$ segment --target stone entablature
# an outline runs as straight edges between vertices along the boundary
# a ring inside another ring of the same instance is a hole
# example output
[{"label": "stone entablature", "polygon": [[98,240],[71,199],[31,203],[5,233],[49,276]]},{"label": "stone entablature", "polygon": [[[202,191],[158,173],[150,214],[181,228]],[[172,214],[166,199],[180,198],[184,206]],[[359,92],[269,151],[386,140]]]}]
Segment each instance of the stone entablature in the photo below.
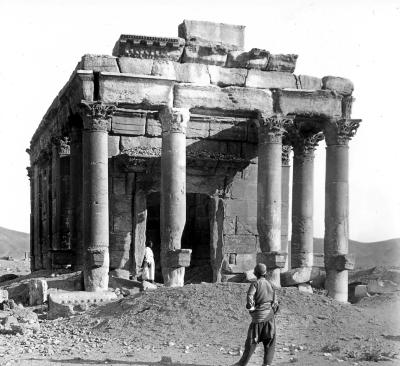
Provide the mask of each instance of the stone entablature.
[{"label": "stone entablature", "polygon": [[[179,38],[121,35],[112,56],[84,55],[67,83],[53,102],[32,138],[30,149],[33,201],[34,253],[41,253],[34,265],[35,270],[48,263],[47,246],[51,249],[51,260],[82,252],[83,238],[77,239],[77,229],[83,222],[74,211],[82,211],[78,202],[85,202],[84,219],[95,226],[86,230],[86,241],[91,241],[87,266],[105,273],[110,259],[110,269],[120,268],[135,273],[141,264],[146,227],[147,201],[152,193],[163,191],[166,198],[175,184],[162,185],[163,157],[170,153],[167,169],[175,169],[180,161],[180,183],[185,180],[185,190],[175,192],[185,198],[183,192],[208,197],[209,215],[202,213],[201,220],[210,222],[211,263],[214,280],[227,279],[250,268],[258,257],[274,267],[274,279],[279,282],[280,268],[287,267],[285,235],[277,218],[282,216],[282,227],[288,228],[288,212],[280,210],[281,201],[276,199],[282,190],[282,207],[288,208],[288,168],[290,164],[290,150],[294,151],[297,190],[309,184],[308,177],[312,175],[312,156],[318,142],[324,137],[328,146],[346,146],[361,121],[351,119],[353,83],[346,79],[328,76],[322,78],[294,74],[297,55],[273,55],[262,49],[244,50],[244,27],[210,23],[205,29],[203,22],[185,21],[179,28]],[[101,220],[97,223],[89,218],[93,216],[89,187],[99,178],[103,181],[97,193],[105,208],[108,188],[110,208],[101,210]],[[300,206],[294,219],[301,226],[310,213],[304,205],[311,200],[312,187],[309,192],[301,192]],[[309,236],[298,239],[298,256],[300,265],[310,265]],[[332,238],[327,241],[328,265],[334,260],[330,257],[347,255],[345,246],[338,253]],[[97,242],[98,229],[108,221],[109,242]],[[187,264],[188,257],[183,261],[168,259],[162,265],[172,271]],[[70,177],[72,204],[60,205],[56,190],[64,192],[62,196],[65,203],[69,189],[66,182]],[[49,236],[56,234],[63,243],[53,247],[48,238],[40,238],[41,232]],[[60,152],[60,141],[71,142],[71,155]],[[340,158],[345,168],[345,159],[333,148],[330,159],[334,162]],[[59,217],[48,217],[51,203],[59,212]],[[171,149],[163,153],[163,143],[179,148],[179,155]],[[83,169],[86,191],[82,193],[82,175]],[[96,282],[96,276],[85,279],[88,284]],[[91,172],[95,164],[105,169]],[[173,244],[168,251],[181,250]],[[59,228],[50,226],[59,219]],[[71,225],[72,239],[66,236]],[[40,248],[40,239],[47,245]],[[110,171],[105,170],[107,158]],[[65,168],[69,161],[71,173]],[[271,210],[261,216],[259,211]],[[312,239],[312,225],[308,231]]]}]

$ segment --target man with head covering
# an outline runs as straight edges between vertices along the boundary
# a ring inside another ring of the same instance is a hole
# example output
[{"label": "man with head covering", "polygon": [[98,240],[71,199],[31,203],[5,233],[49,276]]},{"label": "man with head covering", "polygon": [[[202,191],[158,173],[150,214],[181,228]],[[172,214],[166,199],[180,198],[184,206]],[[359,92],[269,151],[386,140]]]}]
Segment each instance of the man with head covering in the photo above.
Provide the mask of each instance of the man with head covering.
[{"label": "man with head covering", "polygon": [[252,318],[252,321],[249,327],[245,344],[245,348],[241,359],[232,366],[246,366],[255,350],[258,343],[262,342],[264,346],[264,355],[263,366],[271,366],[275,349],[276,338],[275,327],[275,319],[274,315],[278,307],[275,293],[275,289],[271,283],[265,278],[267,271],[265,264],[259,262],[254,269],[254,273],[257,278],[250,286],[247,295],[247,302],[246,306]]},{"label": "man with head covering", "polygon": [[142,279],[153,283],[154,282],[155,272],[155,266],[154,255],[152,250],[153,244],[151,240],[150,240],[146,242],[146,246],[144,256],[143,263],[142,268],[143,266]]}]

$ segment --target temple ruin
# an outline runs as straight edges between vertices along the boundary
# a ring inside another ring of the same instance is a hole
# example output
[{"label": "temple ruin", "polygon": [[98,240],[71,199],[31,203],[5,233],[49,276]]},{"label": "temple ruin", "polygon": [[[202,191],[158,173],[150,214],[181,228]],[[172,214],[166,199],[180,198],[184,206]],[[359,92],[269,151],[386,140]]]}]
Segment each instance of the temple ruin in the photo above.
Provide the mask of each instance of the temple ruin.
[{"label": "temple ruin", "polygon": [[[353,84],[347,79],[329,76],[321,78],[294,74],[297,54],[274,54],[262,49],[244,50],[244,26],[185,20],[178,28],[178,37],[153,37],[134,35],[121,35],[111,55],[84,55],[69,79],[49,108],[31,140],[29,173],[31,188],[31,271],[69,266],[84,273],[85,290],[92,291],[107,289],[109,270],[124,276],[137,276],[141,267],[146,239],[154,241],[158,280],[169,286],[183,286],[186,276],[195,273],[203,281],[226,281],[253,268],[256,262],[266,262],[274,283],[280,286],[280,274],[290,268],[313,268],[313,162],[315,149],[326,140],[325,223],[324,258],[328,295],[340,301],[347,301],[348,271],[355,261],[348,253],[348,174],[349,142],[361,122],[351,118]],[[293,149],[292,202],[289,202],[290,155]],[[288,247],[289,205],[292,209],[291,248]]]}]

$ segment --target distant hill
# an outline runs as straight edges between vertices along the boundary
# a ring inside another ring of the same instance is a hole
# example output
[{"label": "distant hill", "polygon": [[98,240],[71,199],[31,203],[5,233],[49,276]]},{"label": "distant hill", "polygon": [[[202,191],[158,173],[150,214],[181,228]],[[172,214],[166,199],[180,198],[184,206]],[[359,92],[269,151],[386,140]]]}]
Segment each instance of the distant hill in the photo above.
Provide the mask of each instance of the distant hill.
[{"label": "distant hill", "polygon": [[[369,268],[376,266],[381,266],[390,267],[395,266],[400,267],[400,238],[395,238],[384,241],[368,243],[354,241],[352,240],[349,241],[349,252],[355,254],[356,258],[356,269]],[[314,238],[314,252],[319,253],[323,253],[323,238]]]},{"label": "distant hill", "polygon": [[24,253],[29,252],[30,244],[30,236],[29,234],[0,227],[0,257],[10,256],[16,259],[24,258]]}]

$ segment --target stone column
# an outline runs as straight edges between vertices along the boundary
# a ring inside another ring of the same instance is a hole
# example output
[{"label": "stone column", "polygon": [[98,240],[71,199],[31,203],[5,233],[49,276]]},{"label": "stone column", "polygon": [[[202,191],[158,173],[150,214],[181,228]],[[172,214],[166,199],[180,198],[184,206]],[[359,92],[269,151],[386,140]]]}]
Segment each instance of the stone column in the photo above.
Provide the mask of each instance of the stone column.
[{"label": "stone column", "polygon": [[106,106],[99,102],[82,104],[83,112],[83,122],[84,128],[82,138],[83,148],[83,241],[85,250],[84,267],[84,286],[86,291],[98,291],[107,290],[108,286],[109,258],[109,215],[108,182],[108,126],[110,117],[115,108],[114,106]]},{"label": "stone column", "polygon": [[70,235],[71,247],[74,257],[74,261],[73,265],[75,270],[82,270],[84,262],[83,232],[82,219],[83,221],[82,202],[82,189],[83,183],[82,176],[83,172],[82,161],[83,157],[82,150],[82,129],[76,125],[72,125],[70,133],[70,199],[71,203],[70,216]]},{"label": "stone column", "polygon": [[325,288],[327,289],[329,296],[341,302],[347,302],[348,298],[348,270],[354,268],[354,259],[348,255],[348,239],[349,235],[348,218],[349,203],[348,190],[348,142],[355,134],[361,120],[342,119],[340,120],[333,120],[325,122],[324,131],[327,145],[326,152],[326,170],[325,193],[325,230],[324,247],[326,278]]},{"label": "stone column", "polygon": [[189,110],[184,108],[174,108],[164,107],[159,114],[162,126],[161,178],[160,200],[161,234],[161,262],[164,284],[172,287],[183,286],[184,282],[185,267],[190,263],[190,252],[181,250],[181,239],[186,220],[186,128],[190,117]]},{"label": "stone column", "polygon": [[290,268],[290,252],[288,236],[289,232],[289,201],[290,179],[290,160],[291,146],[288,144],[282,144],[282,168],[281,191],[281,251],[287,254],[284,267],[281,272],[287,272]]},{"label": "stone column", "polygon": [[293,165],[292,205],[292,224],[291,247],[291,268],[309,267],[313,267],[313,213],[314,181],[314,152],[319,142],[324,138],[323,133],[311,134],[302,133],[299,125],[295,123],[291,131],[294,154]]},{"label": "stone column", "polygon": [[259,113],[258,168],[257,197],[257,225],[259,236],[260,247],[262,252],[261,257],[258,261],[264,262],[267,266],[271,281],[280,288],[280,268],[284,268],[286,255],[281,252],[281,182],[282,170],[281,166],[282,150],[282,135],[284,131],[284,124],[289,120],[280,116],[265,117]]}]

